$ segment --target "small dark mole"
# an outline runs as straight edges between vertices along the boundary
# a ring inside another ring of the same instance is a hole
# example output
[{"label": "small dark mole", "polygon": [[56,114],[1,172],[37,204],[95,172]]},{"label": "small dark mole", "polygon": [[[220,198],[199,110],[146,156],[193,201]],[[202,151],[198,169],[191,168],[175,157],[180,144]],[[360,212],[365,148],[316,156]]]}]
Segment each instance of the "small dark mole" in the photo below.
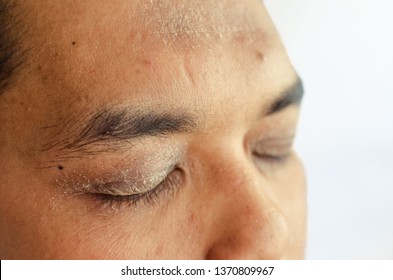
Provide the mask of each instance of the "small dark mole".
[{"label": "small dark mole", "polygon": [[59,165],[58,168],[59,170],[63,170],[65,168],[63,166]]},{"label": "small dark mole", "polygon": [[75,45],[77,43],[74,41],[73,40],[72,45]]},{"label": "small dark mole", "polygon": [[265,57],[264,56],[262,52],[258,51],[256,51],[256,56],[257,60],[262,61],[263,61]]}]

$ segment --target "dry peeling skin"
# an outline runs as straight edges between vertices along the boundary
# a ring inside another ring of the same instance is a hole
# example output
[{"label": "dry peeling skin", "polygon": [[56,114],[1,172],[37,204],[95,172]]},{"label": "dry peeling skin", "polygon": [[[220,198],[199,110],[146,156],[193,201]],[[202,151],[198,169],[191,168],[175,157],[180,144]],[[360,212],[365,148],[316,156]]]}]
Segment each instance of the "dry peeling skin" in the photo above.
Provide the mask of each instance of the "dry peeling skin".
[{"label": "dry peeling skin", "polygon": [[[225,7],[227,5],[237,5],[236,1],[230,1],[225,5],[221,2],[209,1],[216,6],[223,6],[214,11],[206,9],[206,6],[199,5],[198,1],[176,1],[176,5],[173,1],[140,1],[137,10],[142,14],[149,15],[146,17],[138,17],[137,24],[141,26],[145,30],[147,34],[158,39],[163,39],[166,43],[170,44],[179,38],[186,37],[194,37],[213,39],[209,37],[222,38],[228,38],[233,34],[242,31],[252,31],[253,26],[247,18],[238,18],[239,13],[231,14],[234,10],[230,10]],[[224,24],[216,24],[218,23],[227,22],[229,17],[235,24],[228,25]],[[218,15],[217,10],[223,11]]]},{"label": "dry peeling skin", "polygon": [[90,175],[91,170],[85,176],[83,172],[77,172],[65,175],[64,179],[58,179],[57,182],[60,186],[69,189],[71,189],[77,193],[92,193],[122,196],[140,194],[151,190],[163,180],[171,170],[156,172],[151,176],[145,176],[141,174],[131,175],[136,173],[132,170],[128,169],[124,169],[108,178],[98,177],[100,178],[89,179],[93,176]]},{"label": "dry peeling skin", "polygon": [[123,159],[120,164],[111,165],[103,164],[97,168],[80,171],[78,170],[65,172],[55,181],[59,186],[64,189],[65,194],[101,194],[121,196],[133,195],[143,193],[152,189],[165,179],[167,175],[171,172],[180,161],[181,153],[181,149],[167,148],[162,152],[155,151],[157,154],[146,156],[142,160],[134,159]]},{"label": "dry peeling skin", "polygon": [[[229,41],[238,33],[255,33],[256,37],[261,30],[255,30],[256,24],[251,21],[251,17],[244,15],[248,13],[240,13],[245,17],[239,16],[239,12],[245,8],[236,1],[229,1],[225,3],[213,1],[208,1],[217,6],[222,6],[212,10],[205,9],[210,5],[199,5],[199,1],[138,1],[137,6],[133,7],[139,16],[136,17],[136,26],[135,30],[145,30],[137,35],[136,41],[141,43],[134,50],[142,51],[153,43],[158,41],[163,43],[167,46],[185,47],[189,49],[196,49],[208,45],[214,46],[218,40],[222,43]],[[238,6],[238,9],[229,9],[228,6]],[[223,24],[228,22],[229,20],[232,24]],[[251,40],[251,36],[246,39]],[[237,10],[236,14],[233,10]]]}]

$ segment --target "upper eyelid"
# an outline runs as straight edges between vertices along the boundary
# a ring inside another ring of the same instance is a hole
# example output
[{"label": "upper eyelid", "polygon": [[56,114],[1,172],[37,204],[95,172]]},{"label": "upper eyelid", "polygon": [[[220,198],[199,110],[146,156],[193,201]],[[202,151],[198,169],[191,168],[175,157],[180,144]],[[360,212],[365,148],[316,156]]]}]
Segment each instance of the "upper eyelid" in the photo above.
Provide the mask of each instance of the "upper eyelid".
[{"label": "upper eyelid", "polygon": [[260,145],[267,145],[265,146],[272,145],[280,145],[291,144],[294,142],[295,136],[293,133],[292,135],[284,137],[270,137],[257,139],[253,141],[253,146]]},{"label": "upper eyelid", "polygon": [[184,145],[173,146],[165,145],[156,145],[154,149],[134,151],[124,154],[117,160],[109,156],[107,161],[105,155],[88,161],[82,161],[83,165],[72,166],[63,168],[54,178],[57,184],[67,189],[73,189],[80,192],[87,191],[93,192],[107,184],[115,191],[128,188],[122,186],[131,185],[126,191],[132,192],[132,186],[138,187],[142,190],[147,190],[160,182],[182,161],[185,151]]},{"label": "upper eyelid", "polygon": [[78,193],[99,193],[111,195],[126,195],[142,193],[149,191],[159,184],[171,171],[171,167],[162,171],[156,172],[152,175],[142,176],[141,175],[135,176],[125,175],[121,172],[110,176],[102,177],[95,175],[81,175],[81,173],[74,174],[73,176],[66,176],[56,179],[56,183],[67,191]]},{"label": "upper eyelid", "polygon": [[275,148],[277,150],[284,149],[288,149],[288,150],[292,148],[294,141],[294,136],[289,136],[291,137],[277,138],[272,138],[264,139],[257,141],[254,142],[251,147],[252,153],[269,154],[273,154]]},{"label": "upper eyelid", "polygon": [[179,170],[182,174],[182,169],[175,168],[162,182],[155,187],[143,193],[126,195],[122,196],[118,195],[108,195],[100,193],[96,194],[91,194],[89,195],[101,204],[99,205],[108,206],[112,209],[116,209],[118,205],[118,210],[120,210],[123,205],[127,206],[131,205],[136,206],[140,203],[144,203],[149,204],[156,201],[169,193],[174,193],[180,185],[184,185],[181,180],[184,179],[184,175],[180,175]]}]

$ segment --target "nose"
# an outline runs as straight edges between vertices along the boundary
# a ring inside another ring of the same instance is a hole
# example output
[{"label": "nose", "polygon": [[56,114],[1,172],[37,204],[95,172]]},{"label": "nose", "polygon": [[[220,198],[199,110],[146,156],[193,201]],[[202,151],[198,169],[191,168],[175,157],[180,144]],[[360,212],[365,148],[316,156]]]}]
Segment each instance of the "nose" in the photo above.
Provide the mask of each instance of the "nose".
[{"label": "nose", "polygon": [[215,188],[214,205],[215,217],[213,226],[214,232],[212,240],[206,255],[206,259],[278,259],[283,258],[289,241],[289,236],[288,223],[286,218],[275,201],[273,193],[269,189],[267,182],[255,167],[248,161],[240,162],[242,161],[232,162],[227,159],[219,162],[227,162],[226,166],[222,166],[211,175],[214,179],[211,182],[211,187]]}]

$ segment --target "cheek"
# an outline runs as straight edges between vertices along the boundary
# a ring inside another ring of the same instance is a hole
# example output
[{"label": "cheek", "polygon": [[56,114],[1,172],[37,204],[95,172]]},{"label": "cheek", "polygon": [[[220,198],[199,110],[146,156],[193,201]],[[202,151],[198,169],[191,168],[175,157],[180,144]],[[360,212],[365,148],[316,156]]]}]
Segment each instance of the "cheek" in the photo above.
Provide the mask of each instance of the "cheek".
[{"label": "cheek", "polygon": [[203,258],[203,242],[201,232],[201,218],[197,211],[190,206],[189,193],[179,193],[175,204],[174,200],[159,208],[153,205],[151,209],[137,210],[127,207],[115,213],[109,213],[103,217],[92,212],[81,218],[67,218],[66,227],[60,227],[56,224],[57,240],[53,244],[51,258],[94,259],[198,259]]},{"label": "cheek", "polygon": [[286,167],[284,172],[277,183],[276,194],[280,207],[288,222],[289,227],[292,234],[290,250],[292,256],[303,257],[302,255],[304,250],[306,237],[307,219],[307,192],[305,171],[302,163],[296,154],[292,158]]},{"label": "cheek", "polygon": [[[140,210],[130,207],[126,207],[116,212],[100,212],[89,208],[83,200],[59,192],[39,181],[30,180],[28,184],[23,180],[14,181],[0,185],[4,195],[0,199],[0,225],[3,230],[0,231],[0,255],[4,258],[49,259],[195,259],[202,258],[201,226],[203,218],[198,214],[202,211],[192,206],[193,198],[190,192],[183,190],[171,199],[164,203]],[[33,178],[25,175],[12,178]]]},{"label": "cheek", "polygon": [[305,211],[306,205],[306,180],[305,171],[302,163],[298,156],[294,153],[293,153],[286,164],[279,173],[270,180],[271,185],[271,189],[275,194],[278,203],[281,209],[288,213],[294,213],[298,216]]},{"label": "cheek", "polygon": [[36,180],[34,174],[28,173],[21,168],[22,164],[13,166],[11,159],[8,166],[10,169],[4,173],[8,175],[3,177],[0,183],[0,190],[1,194],[0,199],[0,257],[8,259],[16,258],[21,259],[29,259],[42,258],[49,247],[47,244],[51,238],[51,221],[54,213],[50,211],[51,203],[51,193],[44,186],[40,180]]}]

